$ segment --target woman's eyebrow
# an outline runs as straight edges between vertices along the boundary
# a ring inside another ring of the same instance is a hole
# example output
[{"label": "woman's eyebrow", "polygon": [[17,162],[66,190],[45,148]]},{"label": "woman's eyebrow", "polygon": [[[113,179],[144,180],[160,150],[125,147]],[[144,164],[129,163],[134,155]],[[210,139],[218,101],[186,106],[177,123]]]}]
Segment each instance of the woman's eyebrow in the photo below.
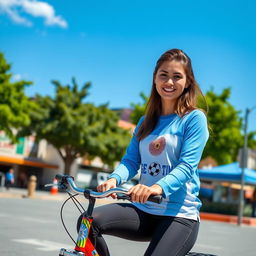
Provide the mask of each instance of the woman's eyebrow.
[{"label": "woman's eyebrow", "polygon": [[160,72],[168,73],[168,71],[161,69]]},{"label": "woman's eyebrow", "polygon": [[175,74],[182,75],[182,73],[180,72],[175,72],[172,74],[174,74],[177,75]]},{"label": "woman's eyebrow", "polygon": [[[181,75],[182,75],[182,73],[177,71],[172,73],[175,75],[178,75],[176,74]],[[161,71],[159,72],[167,73],[168,75],[169,72],[165,70],[162,69],[158,71]]]}]

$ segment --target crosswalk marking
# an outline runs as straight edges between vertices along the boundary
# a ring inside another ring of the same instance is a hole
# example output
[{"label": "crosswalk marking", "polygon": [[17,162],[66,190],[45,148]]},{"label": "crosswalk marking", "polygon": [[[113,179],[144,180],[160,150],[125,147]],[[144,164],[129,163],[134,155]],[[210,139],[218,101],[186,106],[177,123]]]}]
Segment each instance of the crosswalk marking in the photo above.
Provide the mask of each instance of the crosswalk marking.
[{"label": "crosswalk marking", "polygon": [[42,240],[30,238],[26,239],[12,239],[12,241],[20,243],[22,243],[36,246],[36,249],[42,251],[58,251],[62,248],[73,248],[73,246],[65,244],[58,243],[46,240]]}]

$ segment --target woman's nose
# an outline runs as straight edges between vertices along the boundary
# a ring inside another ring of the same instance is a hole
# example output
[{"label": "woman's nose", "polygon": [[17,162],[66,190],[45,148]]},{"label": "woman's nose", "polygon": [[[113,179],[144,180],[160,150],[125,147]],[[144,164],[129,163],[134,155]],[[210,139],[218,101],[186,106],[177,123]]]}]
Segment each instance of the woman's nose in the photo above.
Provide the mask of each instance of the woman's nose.
[{"label": "woman's nose", "polygon": [[173,81],[172,78],[168,78],[170,79],[167,79],[167,83],[171,85],[173,85]]}]

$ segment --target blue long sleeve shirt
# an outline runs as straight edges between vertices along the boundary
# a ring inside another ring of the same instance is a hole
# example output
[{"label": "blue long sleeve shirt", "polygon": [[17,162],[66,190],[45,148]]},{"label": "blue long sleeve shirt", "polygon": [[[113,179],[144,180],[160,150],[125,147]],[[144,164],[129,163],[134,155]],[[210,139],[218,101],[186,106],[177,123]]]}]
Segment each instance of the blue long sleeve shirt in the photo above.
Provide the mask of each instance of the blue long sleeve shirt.
[{"label": "blue long sleeve shirt", "polygon": [[199,219],[199,211],[201,204],[198,196],[200,185],[199,177],[197,167],[201,157],[204,148],[209,136],[206,117],[201,110],[195,110],[181,117],[175,114],[160,117],[157,126],[147,137],[140,141],[137,138],[137,132],[145,117],[141,118],[134,132],[133,136],[125,154],[116,170],[109,176],[117,179],[118,184],[124,183],[136,175],[140,169],[140,183],[149,186],[156,184],[160,185],[163,190],[163,200],[161,204],[147,202],[143,204],[139,203],[132,203],[138,208],[151,214],[182,217],[192,219]]}]

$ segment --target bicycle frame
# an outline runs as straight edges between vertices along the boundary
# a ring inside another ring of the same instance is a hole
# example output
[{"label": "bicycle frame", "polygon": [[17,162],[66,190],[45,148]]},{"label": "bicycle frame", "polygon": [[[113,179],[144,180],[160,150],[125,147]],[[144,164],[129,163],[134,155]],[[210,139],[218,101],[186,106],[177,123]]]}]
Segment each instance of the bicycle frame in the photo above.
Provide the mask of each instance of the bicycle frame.
[{"label": "bicycle frame", "polygon": [[60,251],[59,256],[78,256],[76,255],[83,256],[100,256],[91,242],[88,236],[92,225],[93,219],[92,214],[94,207],[96,199],[91,197],[86,194],[83,195],[89,200],[89,205],[87,210],[84,214],[82,218],[78,234],[76,245],[74,249],[75,250],[67,250],[63,248]]},{"label": "bicycle frame", "polygon": [[77,241],[76,245],[75,250],[79,252],[83,252],[85,255],[86,256],[100,256],[97,252],[95,248],[91,242],[88,236],[89,236],[89,234],[93,219],[92,214],[94,208],[95,202],[96,201],[95,198],[92,198],[86,194],[84,194],[87,198],[89,201],[89,205],[87,211],[82,218],[82,219],[79,230]]},{"label": "bicycle frame", "polygon": [[79,252],[83,252],[86,256],[99,256],[99,255],[91,242],[88,237],[90,230],[92,224],[93,218],[87,217],[86,216],[82,218],[82,219],[78,236],[77,240],[77,244],[75,248],[75,250]]}]

